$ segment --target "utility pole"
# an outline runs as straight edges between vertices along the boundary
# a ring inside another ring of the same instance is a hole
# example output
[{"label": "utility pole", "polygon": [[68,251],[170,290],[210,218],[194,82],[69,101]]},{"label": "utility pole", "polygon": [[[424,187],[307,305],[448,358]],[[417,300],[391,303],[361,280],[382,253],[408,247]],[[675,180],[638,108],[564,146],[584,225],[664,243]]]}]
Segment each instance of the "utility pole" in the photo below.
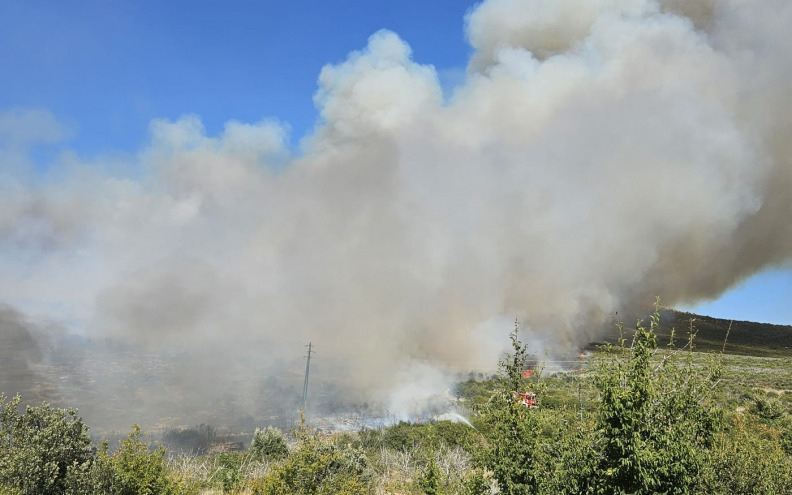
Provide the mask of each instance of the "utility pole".
[{"label": "utility pole", "polygon": [[308,388],[309,378],[310,362],[312,354],[312,344],[310,341],[307,347],[308,347],[306,366],[304,381],[302,403],[302,409],[304,413],[306,411],[307,399]]}]

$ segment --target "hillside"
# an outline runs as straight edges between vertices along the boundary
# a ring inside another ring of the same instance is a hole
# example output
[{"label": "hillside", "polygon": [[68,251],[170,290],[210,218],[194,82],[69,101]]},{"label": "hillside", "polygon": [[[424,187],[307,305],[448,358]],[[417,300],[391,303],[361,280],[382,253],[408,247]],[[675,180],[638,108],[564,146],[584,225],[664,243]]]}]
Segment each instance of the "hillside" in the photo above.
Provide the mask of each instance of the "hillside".
[{"label": "hillside", "polygon": [[[722,319],[699,315],[666,308],[661,310],[661,326],[658,332],[662,346],[667,342],[671,329],[675,329],[678,344],[683,345],[687,340],[692,322],[695,333],[695,349],[704,352],[721,351],[722,349],[728,354],[733,354],[766,357],[792,357],[792,326]],[[603,338],[604,342],[615,343],[618,336],[615,330]],[[725,348],[724,341],[728,332]]]}]

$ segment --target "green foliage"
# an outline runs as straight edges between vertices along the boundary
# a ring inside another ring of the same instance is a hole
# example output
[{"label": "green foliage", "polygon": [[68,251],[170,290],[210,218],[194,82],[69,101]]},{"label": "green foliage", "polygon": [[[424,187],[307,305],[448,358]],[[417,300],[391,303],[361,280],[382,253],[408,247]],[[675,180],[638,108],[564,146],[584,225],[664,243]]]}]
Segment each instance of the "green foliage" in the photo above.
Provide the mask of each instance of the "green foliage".
[{"label": "green foliage", "polygon": [[303,419],[295,433],[298,443],[297,448],[280,464],[274,467],[267,477],[253,488],[255,494],[282,495],[305,494],[359,494],[368,492],[368,461],[363,451],[348,445],[337,445],[328,439],[323,437],[306,425]]},{"label": "green foliage", "polygon": [[548,455],[549,461],[545,477],[539,491],[541,493],[576,495],[593,492],[595,479],[597,471],[597,464],[600,454],[598,449],[600,445],[598,436],[591,423],[576,424],[575,418],[570,416],[570,412],[560,413],[558,419],[560,424],[566,425],[566,433],[550,443]]},{"label": "green foliage", "polygon": [[482,437],[478,432],[469,426],[463,423],[447,421],[439,421],[430,425],[428,436],[428,444],[435,448],[443,446],[450,448],[459,447],[468,452],[473,453],[481,449],[482,443]]},{"label": "green foliage", "polygon": [[385,429],[380,434],[375,436],[368,433],[371,437],[370,441],[365,444],[371,446],[381,446],[393,450],[401,451],[422,448],[437,449],[441,446],[452,447],[458,446],[470,452],[477,450],[480,446],[480,435],[474,430],[465,424],[448,421],[439,421],[433,424],[417,424],[402,421]]},{"label": "green foliage", "polygon": [[707,451],[707,461],[701,477],[700,493],[729,495],[748,494],[771,494],[792,493],[792,457],[783,449],[778,431],[765,425],[754,416],[735,414],[726,429],[717,435],[713,447]]},{"label": "green foliage", "polygon": [[[536,493],[542,475],[543,453],[541,446],[542,430],[539,410],[526,407],[513,397],[515,392],[525,392],[527,381],[521,377],[528,355],[527,347],[519,341],[518,334],[519,327],[515,321],[515,326],[510,336],[514,353],[508,355],[499,363],[498,388],[482,411],[482,422],[486,429],[488,444],[481,459],[484,467],[492,472],[502,493],[510,495]],[[535,392],[541,392],[541,381],[533,382]]]},{"label": "green foliage", "polygon": [[287,444],[283,434],[280,429],[269,426],[265,429],[256,428],[249,450],[255,460],[272,459],[279,459],[287,456],[289,452]]},{"label": "green foliage", "polygon": [[491,492],[491,484],[489,480],[481,469],[473,469],[464,477],[462,484],[462,495],[489,495]]},{"label": "green foliage", "polygon": [[785,407],[779,399],[775,397],[759,397],[755,399],[755,403],[752,411],[762,419],[768,421],[776,420],[782,417],[785,411]]},{"label": "green foliage", "polygon": [[37,407],[27,406],[24,414],[17,413],[20,402],[19,395],[9,401],[0,394],[0,483],[7,493],[17,492],[26,495],[30,494],[43,495],[64,493],[67,485],[67,479],[87,470],[92,460],[92,449],[87,427],[79,417],[75,409],[55,409],[45,403]]},{"label": "green foliage", "polygon": [[490,379],[478,381],[472,378],[464,382],[457,384],[455,389],[455,393],[458,397],[467,401],[474,407],[483,406],[490,398],[495,387],[494,381]]},{"label": "green foliage", "polygon": [[[675,349],[672,339],[664,352],[657,350],[657,329],[659,325],[659,311],[656,307],[648,328],[639,323],[634,337],[629,344],[622,337],[618,347],[607,347],[591,378],[598,397],[593,411],[583,405],[583,383],[576,377],[558,377],[547,380],[539,376],[535,382],[521,378],[528,350],[517,338],[517,324],[511,335],[513,352],[501,361],[497,389],[481,412],[481,422],[489,444],[479,459],[483,468],[491,471],[502,493],[513,494],[544,493],[635,493],[692,493],[697,490],[707,459],[707,455],[721,426],[722,416],[712,396],[721,375],[721,368],[717,360],[711,360],[703,368],[694,361],[692,336],[683,350]],[[515,400],[513,393],[524,391],[529,385],[540,399],[549,396],[552,400],[542,401],[540,408],[528,409]],[[552,393],[547,393],[548,381],[553,387]]]},{"label": "green foliage", "polygon": [[779,442],[781,447],[787,455],[792,456],[792,417],[786,416],[783,420],[778,422]]},{"label": "green foliage", "polygon": [[420,487],[426,495],[441,495],[440,484],[441,486],[441,476],[436,463],[434,459],[430,459],[428,465],[420,477],[419,482]]},{"label": "green foliage", "polygon": [[118,483],[118,474],[111,462],[107,450],[107,444],[105,441],[96,452],[92,462],[83,464],[76,468],[70,471],[66,479],[64,493],[71,495],[80,495],[92,493],[102,493],[113,494],[112,490]]},{"label": "green foliage", "polygon": [[380,445],[393,450],[409,450],[414,448],[421,444],[427,436],[425,434],[429,425],[408,423],[410,422],[401,421],[400,422],[385,429],[379,437]]},{"label": "green foliage", "polygon": [[240,468],[242,464],[242,456],[236,453],[228,452],[218,453],[217,460],[218,469],[215,476],[223,492],[227,493],[239,487],[243,480],[240,472]]},{"label": "green foliage", "polygon": [[177,493],[177,485],[169,478],[166,464],[164,447],[150,452],[147,444],[141,440],[143,436],[139,425],[133,425],[133,429],[126,439],[120,442],[120,449],[106,460],[115,472],[115,476],[108,475],[106,480],[112,485],[103,487],[107,493],[115,495],[164,495]]},{"label": "green foliage", "polygon": [[[697,484],[704,454],[718,428],[719,413],[710,400],[713,388],[721,372],[716,364],[705,373],[699,373],[694,367],[690,351],[685,362],[680,362],[678,354],[670,347],[657,363],[654,359],[657,347],[656,330],[659,324],[659,309],[655,310],[647,329],[639,322],[632,344],[628,348],[623,338],[617,353],[611,353],[612,359],[603,361],[594,381],[601,396],[597,416],[597,432],[602,446],[598,464],[594,474],[595,492],[604,493],[692,493]],[[693,349],[690,337],[689,351]]]}]

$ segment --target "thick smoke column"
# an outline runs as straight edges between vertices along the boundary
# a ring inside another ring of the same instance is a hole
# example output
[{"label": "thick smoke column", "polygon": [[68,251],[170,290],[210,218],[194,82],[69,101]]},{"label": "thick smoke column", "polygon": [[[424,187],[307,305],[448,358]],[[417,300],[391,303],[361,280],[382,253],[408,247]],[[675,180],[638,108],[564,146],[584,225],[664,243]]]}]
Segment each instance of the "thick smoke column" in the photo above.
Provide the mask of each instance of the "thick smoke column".
[{"label": "thick smoke column", "polygon": [[792,48],[786,32],[792,18],[790,2],[603,0],[592,1],[488,0],[469,13],[465,26],[474,51],[464,83],[444,96],[433,67],[412,62],[408,45],[391,31],[375,32],[364,49],[322,70],[315,99],[321,118],[296,155],[286,148],[287,127],[272,119],[253,124],[229,122],[219,136],[207,136],[197,116],[151,123],[151,142],[125,165],[65,156],[53,167],[63,171],[46,184],[31,185],[25,148],[34,138],[9,133],[14,121],[47,120],[47,141],[61,132],[50,115],[17,113],[0,118],[4,158],[11,172],[0,176],[0,272],[0,299],[29,312],[72,321],[95,334],[231,360],[249,351],[263,359],[302,352],[302,344],[312,340],[324,356],[342,359],[350,389],[386,388],[406,363],[416,359],[461,366],[494,360],[509,328],[491,323],[518,316],[538,350],[588,343],[614,310],[638,310],[660,294],[666,304],[688,303],[715,296],[758,270],[788,261],[792,252],[792,87]]}]

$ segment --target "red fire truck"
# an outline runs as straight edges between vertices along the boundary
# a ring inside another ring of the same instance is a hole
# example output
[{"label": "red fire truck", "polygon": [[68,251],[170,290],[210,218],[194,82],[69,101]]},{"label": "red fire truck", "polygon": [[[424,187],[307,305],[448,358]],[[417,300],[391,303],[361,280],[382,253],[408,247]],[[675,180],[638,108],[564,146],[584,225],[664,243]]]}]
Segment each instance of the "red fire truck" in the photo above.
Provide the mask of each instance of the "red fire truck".
[{"label": "red fire truck", "polygon": [[514,392],[514,398],[519,402],[526,407],[531,408],[537,407],[536,396],[533,392]]}]

